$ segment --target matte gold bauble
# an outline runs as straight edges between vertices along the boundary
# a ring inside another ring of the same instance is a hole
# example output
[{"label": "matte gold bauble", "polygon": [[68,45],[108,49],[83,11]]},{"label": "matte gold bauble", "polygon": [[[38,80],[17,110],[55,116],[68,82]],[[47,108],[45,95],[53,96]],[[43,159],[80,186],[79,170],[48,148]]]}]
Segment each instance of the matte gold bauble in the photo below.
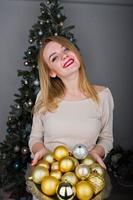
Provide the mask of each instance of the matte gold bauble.
[{"label": "matte gold bauble", "polygon": [[50,152],[50,153],[45,154],[43,158],[44,161],[45,159],[48,163],[52,164],[54,161],[54,157],[53,153]]},{"label": "matte gold bauble", "polygon": [[94,172],[95,172],[102,176],[104,176],[105,172],[105,170],[99,165],[101,164],[95,163],[90,166],[93,173]]},{"label": "matte gold bauble", "polygon": [[56,193],[56,189],[59,183],[59,180],[56,178],[52,176],[49,176],[45,177],[42,181],[41,185],[41,189],[43,193],[49,196],[55,195]]},{"label": "matte gold bauble", "polygon": [[92,157],[88,155],[88,156],[80,162],[83,164],[85,164],[90,166],[91,165],[94,163],[95,163],[95,161]]},{"label": "matte gold bauble", "polygon": [[86,146],[82,144],[78,144],[76,145],[75,145],[72,151],[73,156],[79,160],[81,160],[85,158],[88,154],[88,151]]},{"label": "matte gold bauble", "polygon": [[88,184],[90,183],[86,181],[81,181],[77,183],[76,186],[76,197],[77,195],[78,199],[83,200],[90,200],[92,198],[93,194],[93,189],[91,185],[92,184]]},{"label": "matte gold bauble", "polygon": [[80,164],[76,167],[75,172],[76,176],[80,179],[83,180],[87,179],[89,176],[91,171],[89,166],[84,164]]},{"label": "matte gold bauble", "polygon": [[71,157],[68,156],[60,160],[59,165],[59,167],[60,171],[65,173],[66,172],[72,171],[74,167],[74,162]]},{"label": "matte gold bauble", "polygon": [[95,194],[100,193],[98,192],[102,191],[105,186],[105,181],[103,177],[98,174],[94,172],[92,173],[91,173],[88,179],[89,182],[92,186]]},{"label": "matte gold bauble", "polygon": [[69,152],[67,148],[65,146],[59,145],[61,146],[57,146],[54,150],[54,156],[55,160],[59,161],[63,158],[67,156],[69,156]]},{"label": "matte gold bauble", "polygon": [[64,174],[61,179],[62,181],[66,181],[72,184],[72,185],[76,185],[76,184],[78,181],[78,179],[74,172],[68,172]]},{"label": "matte gold bauble", "polygon": [[49,169],[50,169],[50,165],[47,161],[42,159],[43,160],[40,160],[37,164],[37,166],[41,166],[46,168]]},{"label": "matte gold bauble", "polygon": [[34,180],[32,181],[36,183],[39,184],[40,184],[44,177],[49,175],[49,173],[48,169],[41,166],[37,166],[33,169],[31,177],[29,177],[30,180]]},{"label": "matte gold bauble", "polygon": [[74,197],[76,193],[76,191],[75,187],[71,185],[71,184],[66,181],[64,182],[62,182],[58,185],[57,190],[57,195],[58,199],[63,200],[72,200]]},{"label": "matte gold bauble", "polygon": [[62,176],[62,172],[58,170],[54,170],[50,172],[50,176],[53,176],[60,180]]},{"label": "matte gold bauble", "polygon": [[59,163],[60,162],[56,161],[52,163],[51,166],[51,170],[59,170]]}]

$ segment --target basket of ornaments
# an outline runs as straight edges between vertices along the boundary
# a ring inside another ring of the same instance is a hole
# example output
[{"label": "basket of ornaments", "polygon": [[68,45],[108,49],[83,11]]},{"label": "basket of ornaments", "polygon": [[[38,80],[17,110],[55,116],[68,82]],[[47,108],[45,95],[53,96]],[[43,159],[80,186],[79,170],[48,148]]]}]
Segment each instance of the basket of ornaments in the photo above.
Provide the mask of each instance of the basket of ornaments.
[{"label": "basket of ornaments", "polygon": [[27,189],[39,200],[78,200],[102,200],[103,193],[105,186],[105,170],[97,163],[94,160],[88,153],[87,147],[81,144],[77,144],[70,153],[69,149],[65,146],[60,145],[56,147],[53,152],[48,153],[38,162],[36,166],[28,168],[26,179]]}]

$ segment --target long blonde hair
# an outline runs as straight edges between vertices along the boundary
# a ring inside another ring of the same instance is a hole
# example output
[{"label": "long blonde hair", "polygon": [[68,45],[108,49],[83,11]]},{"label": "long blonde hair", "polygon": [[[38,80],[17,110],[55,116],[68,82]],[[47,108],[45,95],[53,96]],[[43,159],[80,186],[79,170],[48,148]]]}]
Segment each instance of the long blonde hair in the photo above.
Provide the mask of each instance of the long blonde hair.
[{"label": "long blonde hair", "polygon": [[61,36],[52,36],[45,38],[42,42],[42,46],[40,49],[38,57],[39,74],[40,82],[40,92],[37,99],[36,103],[34,107],[34,112],[50,111],[51,112],[57,108],[59,103],[61,99],[65,94],[65,86],[61,79],[57,77],[53,78],[49,76],[49,68],[47,64],[44,59],[43,54],[44,49],[47,44],[52,41],[56,42],[64,46],[75,53],[80,62],[79,75],[79,88],[88,98],[92,98],[94,101],[98,103],[98,96],[96,91],[87,78],[85,68],[85,66],[81,56],[77,48],[67,39]]}]

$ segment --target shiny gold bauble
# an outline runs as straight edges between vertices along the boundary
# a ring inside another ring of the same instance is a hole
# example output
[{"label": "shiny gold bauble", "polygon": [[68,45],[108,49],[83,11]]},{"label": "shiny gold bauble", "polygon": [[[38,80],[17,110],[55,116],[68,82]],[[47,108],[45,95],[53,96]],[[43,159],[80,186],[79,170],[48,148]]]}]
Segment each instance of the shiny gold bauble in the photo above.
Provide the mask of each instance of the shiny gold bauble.
[{"label": "shiny gold bauble", "polygon": [[91,172],[90,167],[88,165],[82,164],[80,164],[76,167],[75,172],[76,176],[81,180],[84,180],[88,178]]},{"label": "shiny gold bauble", "polygon": [[48,163],[52,164],[54,161],[54,154],[50,152],[50,153],[45,154],[43,158],[44,161],[45,159]]},{"label": "shiny gold bauble", "polygon": [[69,152],[67,148],[65,146],[61,145],[59,146],[57,146],[54,150],[54,156],[55,160],[59,161],[63,158],[67,156],[69,156]]},{"label": "shiny gold bauble", "polygon": [[40,160],[37,164],[37,166],[41,166],[46,168],[49,169],[50,169],[50,165],[47,161],[42,159],[43,160]]},{"label": "shiny gold bauble", "polygon": [[56,194],[56,190],[59,183],[59,180],[56,178],[52,176],[48,176],[46,177],[42,180],[41,187],[42,192],[46,195],[51,196]]},{"label": "shiny gold bauble", "polygon": [[76,186],[76,197],[77,195],[78,199],[83,200],[90,200],[92,198],[93,194],[93,189],[91,185],[92,184],[88,184],[90,183],[86,181],[81,181],[77,183]]},{"label": "shiny gold bauble", "polygon": [[70,156],[74,162],[74,168],[76,168],[78,166],[79,162],[75,157]]},{"label": "shiny gold bauble", "polygon": [[74,172],[68,172],[64,174],[61,179],[62,181],[66,181],[72,184],[72,185],[76,185],[76,184],[78,181],[78,179]]},{"label": "shiny gold bauble", "polygon": [[76,191],[75,187],[70,184],[69,182],[65,181],[66,182],[62,182],[58,185],[57,190],[57,195],[58,199],[63,200],[72,200],[74,197],[76,193]]},{"label": "shiny gold bauble", "polygon": [[60,180],[62,176],[62,172],[58,170],[54,170],[50,172],[50,176],[53,176]]},{"label": "shiny gold bauble", "polygon": [[105,186],[105,181],[103,177],[98,174],[94,172],[92,173],[91,173],[88,179],[89,182],[92,186],[95,194],[100,193],[98,192],[102,191]]},{"label": "shiny gold bauble", "polygon": [[94,172],[98,173],[99,175],[104,176],[105,172],[105,170],[99,165],[101,164],[95,163],[90,166],[91,167],[91,171]]},{"label": "shiny gold bauble", "polygon": [[32,173],[30,178],[29,176],[29,180],[33,180],[33,182],[37,183],[35,184],[40,184],[42,182],[43,178],[49,175],[49,172],[47,168],[41,166],[37,166],[33,169]]},{"label": "shiny gold bauble", "polygon": [[59,167],[60,171],[65,173],[66,172],[72,171],[74,168],[74,162],[70,156],[68,156],[63,158],[62,158],[59,163]]},{"label": "shiny gold bauble", "polygon": [[80,162],[83,164],[85,164],[90,166],[91,165],[94,163],[95,163],[95,161],[92,157],[88,155],[88,156]]},{"label": "shiny gold bauble", "polygon": [[56,161],[52,163],[51,166],[51,170],[59,170],[59,163],[60,162]]}]

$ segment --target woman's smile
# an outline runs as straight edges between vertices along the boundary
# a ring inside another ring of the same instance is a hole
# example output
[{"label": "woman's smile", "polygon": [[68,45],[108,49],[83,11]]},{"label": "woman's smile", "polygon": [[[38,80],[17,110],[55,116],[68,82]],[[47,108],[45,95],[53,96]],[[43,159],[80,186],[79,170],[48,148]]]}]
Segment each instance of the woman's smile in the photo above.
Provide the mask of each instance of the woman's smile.
[{"label": "woman's smile", "polygon": [[72,64],[74,63],[74,59],[71,58],[67,60],[64,65],[63,68],[67,68],[68,67]]}]

